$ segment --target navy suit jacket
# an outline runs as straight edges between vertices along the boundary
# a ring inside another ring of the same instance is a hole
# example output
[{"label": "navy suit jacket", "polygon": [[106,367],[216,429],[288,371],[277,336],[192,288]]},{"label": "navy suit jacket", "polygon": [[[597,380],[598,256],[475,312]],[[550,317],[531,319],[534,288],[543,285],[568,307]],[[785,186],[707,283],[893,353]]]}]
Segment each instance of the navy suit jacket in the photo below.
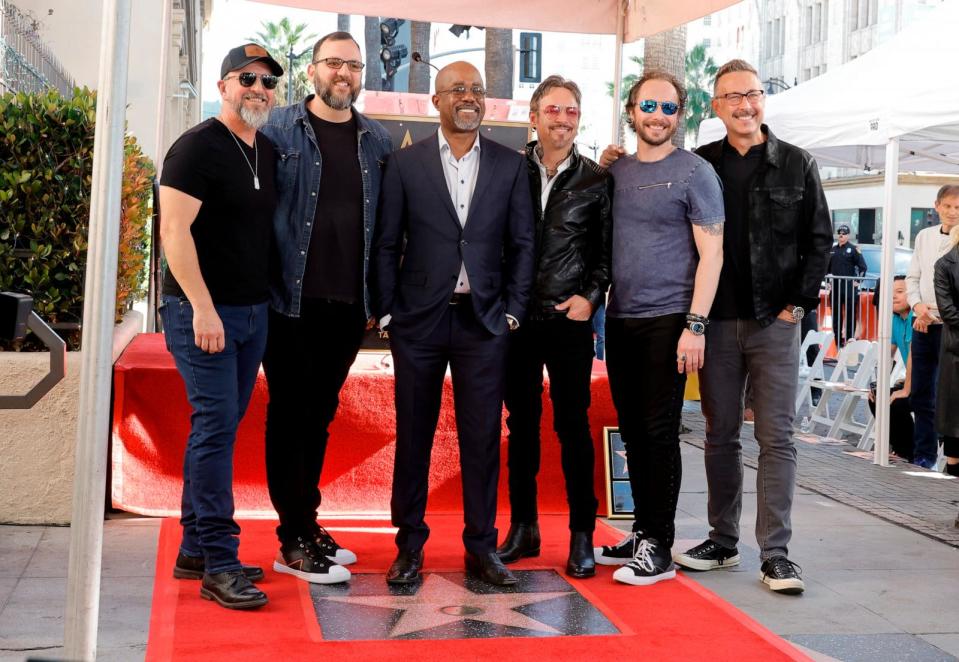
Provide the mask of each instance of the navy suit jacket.
[{"label": "navy suit jacket", "polygon": [[439,322],[453,294],[461,264],[465,262],[476,318],[493,335],[507,333],[506,313],[522,322],[530,296],[534,267],[534,232],[528,178],[524,156],[500,144],[481,137],[480,165],[465,227],[460,225],[444,176],[436,133],[390,155],[385,167],[371,253],[370,278],[373,311],[378,319],[390,313],[389,328],[413,340],[425,338]]}]

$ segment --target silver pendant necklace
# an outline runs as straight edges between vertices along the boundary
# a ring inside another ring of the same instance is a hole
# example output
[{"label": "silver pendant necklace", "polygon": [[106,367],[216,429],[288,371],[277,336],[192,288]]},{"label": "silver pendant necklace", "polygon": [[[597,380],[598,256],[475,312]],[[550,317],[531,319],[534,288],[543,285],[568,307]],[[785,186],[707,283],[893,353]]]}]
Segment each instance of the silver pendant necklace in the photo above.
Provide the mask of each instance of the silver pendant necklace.
[{"label": "silver pendant necklace", "polygon": [[258,177],[258,150],[255,133],[254,136],[254,144],[255,166],[249,162],[249,160],[234,132],[224,124],[236,144],[253,175],[253,183],[255,191],[260,189],[260,185]]}]

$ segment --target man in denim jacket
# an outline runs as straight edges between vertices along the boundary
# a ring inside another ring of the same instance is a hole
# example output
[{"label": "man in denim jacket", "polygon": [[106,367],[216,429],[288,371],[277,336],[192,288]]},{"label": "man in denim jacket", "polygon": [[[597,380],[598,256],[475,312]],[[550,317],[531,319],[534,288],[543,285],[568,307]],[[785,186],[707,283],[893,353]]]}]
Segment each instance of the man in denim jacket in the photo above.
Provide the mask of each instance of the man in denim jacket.
[{"label": "man in denim jacket", "polygon": [[348,32],[335,32],[321,38],[314,46],[312,61],[307,70],[317,91],[298,104],[276,109],[263,131],[274,143],[277,154],[276,178],[279,201],[274,221],[277,254],[271,276],[269,335],[264,361],[269,390],[266,426],[267,477],[271,499],[279,517],[278,536],[281,549],[273,568],[313,583],[335,583],[347,580],[351,574],[343,565],[357,561],[354,553],[340,547],[316,520],[321,496],[318,488],[330,426],[338,405],[338,396],[370,323],[369,299],[366,283],[370,244],[376,213],[384,158],[393,148],[385,127],[355,111],[352,106],[360,91],[363,62],[358,44]]}]

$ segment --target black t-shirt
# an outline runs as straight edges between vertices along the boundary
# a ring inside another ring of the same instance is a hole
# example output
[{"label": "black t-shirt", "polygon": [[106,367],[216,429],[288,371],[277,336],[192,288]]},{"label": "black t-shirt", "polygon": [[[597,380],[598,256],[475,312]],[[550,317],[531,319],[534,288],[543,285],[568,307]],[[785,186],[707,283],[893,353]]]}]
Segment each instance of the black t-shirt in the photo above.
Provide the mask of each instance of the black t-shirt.
[{"label": "black t-shirt", "polygon": [[710,316],[717,319],[755,319],[751,271],[748,214],[748,187],[765,156],[765,142],[750,148],[744,156],[724,141],[722,157],[718,174],[722,180],[724,192],[725,221],[723,242],[724,260],[716,294]]},{"label": "black t-shirt", "polygon": [[[275,153],[271,142],[258,132],[255,140],[256,150],[239,139],[235,142],[228,128],[217,119],[211,118],[184,133],[171,147],[164,160],[160,184],[179,190],[203,202],[191,227],[191,232],[196,248],[201,273],[215,305],[251,305],[266,302],[269,296],[268,269],[272,238],[272,223],[277,201],[275,182]],[[163,295],[185,296],[168,267],[164,276]],[[254,188],[254,171],[251,166],[257,171],[260,189]]]},{"label": "black t-shirt", "polygon": [[303,297],[320,298],[352,303],[363,302],[364,221],[363,186],[358,156],[357,127],[355,116],[343,123],[328,122],[309,112],[309,118],[321,153],[322,165],[319,191],[309,246],[303,285]]}]

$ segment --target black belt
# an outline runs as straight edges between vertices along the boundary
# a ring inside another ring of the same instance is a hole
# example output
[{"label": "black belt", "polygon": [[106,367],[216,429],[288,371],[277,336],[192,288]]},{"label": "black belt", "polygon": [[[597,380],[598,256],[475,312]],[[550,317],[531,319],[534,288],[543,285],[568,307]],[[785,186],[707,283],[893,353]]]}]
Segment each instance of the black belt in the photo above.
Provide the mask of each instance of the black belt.
[{"label": "black belt", "polygon": [[451,296],[449,303],[451,305],[457,305],[462,303],[466,303],[470,301],[471,293],[458,293],[454,292]]}]

